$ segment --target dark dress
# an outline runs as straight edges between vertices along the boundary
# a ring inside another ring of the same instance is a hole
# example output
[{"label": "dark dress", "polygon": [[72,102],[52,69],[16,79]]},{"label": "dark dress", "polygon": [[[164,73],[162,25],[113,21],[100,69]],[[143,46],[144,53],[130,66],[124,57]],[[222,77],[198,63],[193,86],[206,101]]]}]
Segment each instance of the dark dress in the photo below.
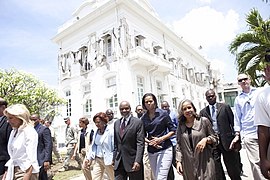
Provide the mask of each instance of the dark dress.
[{"label": "dark dress", "polygon": [[[210,121],[206,118],[201,117],[198,121],[195,118],[193,126],[189,129],[184,123],[179,123],[177,131],[177,137],[176,160],[182,162],[183,172],[183,178],[186,180],[215,180],[215,167],[214,160],[212,156],[212,147],[210,146],[215,146],[218,142],[218,138],[215,134]],[[195,153],[195,148],[199,141],[205,137],[210,137],[213,143],[212,145],[207,144],[203,152],[199,153]]]}]

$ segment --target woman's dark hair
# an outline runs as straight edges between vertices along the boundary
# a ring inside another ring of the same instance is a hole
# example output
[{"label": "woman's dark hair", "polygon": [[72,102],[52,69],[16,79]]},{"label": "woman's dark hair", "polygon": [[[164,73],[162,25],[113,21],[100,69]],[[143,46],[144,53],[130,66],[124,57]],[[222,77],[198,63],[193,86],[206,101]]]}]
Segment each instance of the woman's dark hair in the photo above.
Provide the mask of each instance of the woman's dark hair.
[{"label": "woman's dark hair", "polygon": [[109,119],[107,115],[105,114],[107,113],[101,112],[97,113],[93,118],[93,122],[95,122],[96,118],[98,118],[99,117],[101,121],[103,121],[106,125],[108,123],[108,119]]},{"label": "woman's dark hair", "polygon": [[196,112],[196,108],[191,100],[187,99],[184,100],[183,100],[179,103],[178,110],[178,117],[179,123],[184,123],[186,121],[186,117],[184,115],[182,108],[183,108],[183,104],[186,102],[190,103],[194,110],[194,115],[195,119],[199,120],[198,119],[200,118],[198,114]]},{"label": "woman's dark hair", "polygon": [[157,100],[155,95],[151,93],[148,93],[144,94],[144,95],[142,99],[142,104],[143,108],[147,110],[145,105],[145,101],[144,103],[146,97],[149,96],[151,96],[153,99],[157,109],[158,107],[158,105]]},{"label": "woman's dark hair", "polygon": [[89,122],[88,118],[84,117],[83,117],[78,120],[82,122],[87,126],[89,123]]}]

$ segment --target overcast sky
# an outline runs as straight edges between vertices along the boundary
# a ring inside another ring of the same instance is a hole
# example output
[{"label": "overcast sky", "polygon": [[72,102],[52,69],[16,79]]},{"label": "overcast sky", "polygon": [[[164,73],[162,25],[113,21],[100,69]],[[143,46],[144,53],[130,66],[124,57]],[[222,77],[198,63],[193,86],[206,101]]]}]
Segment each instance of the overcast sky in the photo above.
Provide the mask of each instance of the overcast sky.
[{"label": "overcast sky", "polygon": [[[73,13],[84,0],[0,0],[0,69],[9,69],[13,67],[20,70],[31,73],[49,85],[56,86],[58,75],[57,63],[58,47],[50,40],[56,35],[58,27],[71,18]],[[253,8],[257,8],[265,20],[270,17],[270,3],[266,4],[261,0],[185,0],[148,0],[157,13],[162,21],[176,32],[185,41],[195,48],[202,47],[200,51],[202,55],[215,64],[220,64],[215,67],[220,67],[226,81],[230,82],[235,80],[237,73],[235,63],[235,57],[228,52],[228,45],[236,35],[247,30],[245,19],[247,13]]]}]

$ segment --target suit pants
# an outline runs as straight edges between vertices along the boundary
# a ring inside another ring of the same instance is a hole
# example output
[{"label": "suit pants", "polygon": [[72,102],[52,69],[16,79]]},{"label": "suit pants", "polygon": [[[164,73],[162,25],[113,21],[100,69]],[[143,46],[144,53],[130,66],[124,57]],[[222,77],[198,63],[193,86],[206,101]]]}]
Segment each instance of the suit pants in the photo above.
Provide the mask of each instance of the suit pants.
[{"label": "suit pants", "polygon": [[168,147],[170,148],[153,153],[148,153],[151,167],[154,174],[154,179],[159,180],[163,180],[167,179],[168,173],[171,166],[172,165],[173,153],[172,147]]},{"label": "suit pants", "polygon": [[241,180],[241,175],[240,177],[241,172],[240,163],[239,152],[235,151],[226,151],[221,143],[213,150],[213,154],[215,162],[216,175],[216,179],[221,180],[226,180],[225,174],[222,166],[221,159],[221,154],[223,158],[223,160],[225,165],[229,176],[231,180]]},{"label": "suit pants", "polygon": [[45,171],[44,166],[41,166],[39,173],[39,178],[37,179],[42,180],[48,180],[48,178],[47,171]]},{"label": "suit pants", "polygon": [[265,179],[261,173],[259,163],[260,163],[259,154],[259,150],[258,139],[248,138],[249,137],[244,137],[242,141],[243,142],[246,149],[246,151],[251,167],[253,175],[254,180],[260,180]]},{"label": "suit pants", "polygon": [[115,177],[114,179],[117,180],[128,180],[126,179],[133,180],[144,180],[144,169],[142,164],[140,170],[131,172],[126,172],[126,171],[123,165],[122,161],[121,159],[120,165],[119,163],[118,169],[114,171]]},{"label": "suit pants", "polygon": [[5,165],[7,161],[5,160],[0,160],[0,175],[3,175],[5,172]]}]

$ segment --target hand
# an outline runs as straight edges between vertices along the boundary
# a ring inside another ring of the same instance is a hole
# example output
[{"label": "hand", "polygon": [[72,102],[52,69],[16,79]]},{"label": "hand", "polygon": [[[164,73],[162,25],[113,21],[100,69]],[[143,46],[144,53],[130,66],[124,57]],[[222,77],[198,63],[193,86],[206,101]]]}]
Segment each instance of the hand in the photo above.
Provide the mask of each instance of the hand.
[{"label": "hand", "polygon": [[132,169],[133,171],[137,171],[140,170],[140,164],[138,162],[134,162]]},{"label": "hand", "polygon": [[229,149],[231,149],[231,150],[235,148],[235,144],[240,140],[240,136],[238,135],[236,135],[232,141],[230,145]]},{"label": "hand", "polygon": [[266,179],[269,179],[270,177],[270,161],[266,159],[260,161],[260,165],[261,171],[263,175]]},{"label": "hand", "polygon": [[203,139],[200,140],[202,141],[198,141],[200,142],[196,145],[195,150],[196,153],[199,153],[203,151],[205,147],[207,142],[207,138],[203,138]]},{"label": "hand", "polygon": [[87,167],[91,166],[92,160],[84,159],[83,163],[82,167],[83,165],[83,168],[87,168]]},{"label": "hand", "polygon": [[44,162],[43,167],[44,165],[44,170],[46,171],[50,169],[50,162]]},{"label": "hand", "polygon": [[152,137],[152,138],[149,143],[149,145],[156,147],[162,143],[163,141],[163,140],[160,136],[159,138],[157,137]]},{"label": "hand", "polygon": [[178,161],[176,164],[176,169],[179,174],[182,175],[183,173],[182,163]]}]

